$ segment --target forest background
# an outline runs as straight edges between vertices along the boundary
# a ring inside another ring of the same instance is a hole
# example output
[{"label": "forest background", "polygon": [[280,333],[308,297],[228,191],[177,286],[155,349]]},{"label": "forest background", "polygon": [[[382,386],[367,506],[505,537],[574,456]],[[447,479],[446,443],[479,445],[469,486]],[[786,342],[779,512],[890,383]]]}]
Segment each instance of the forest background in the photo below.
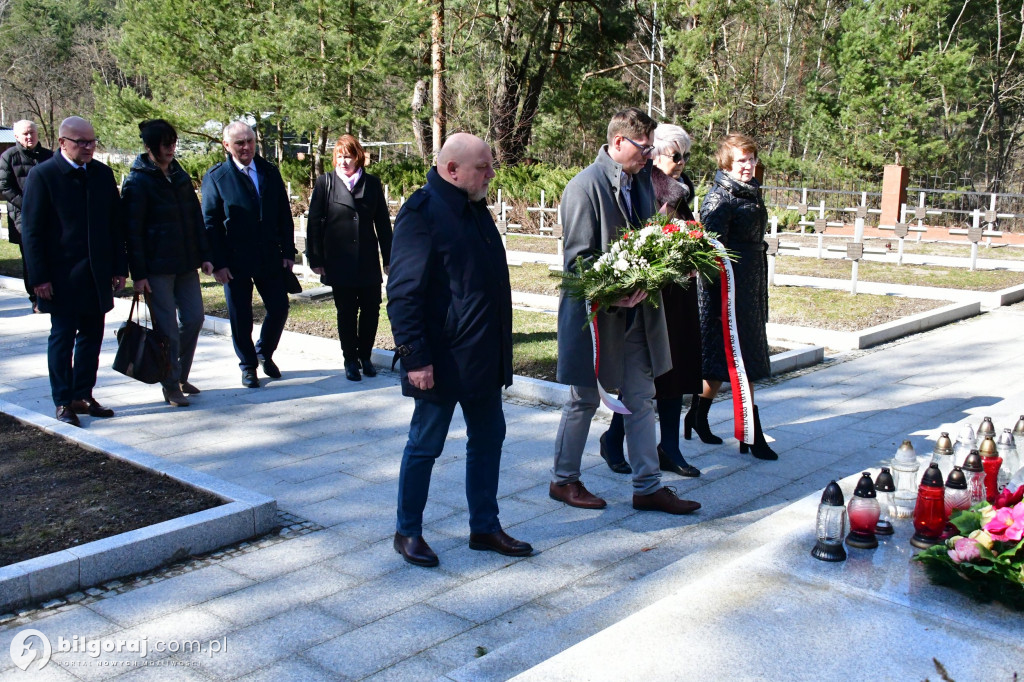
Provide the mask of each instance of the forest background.
[{"label": "forest background", "polygon": [[[107,150],[140,151],[137,121],[158,116],[169,118],[182,133],[179,155],[194,176],[223,155],[217,145],[220,124],[243,116],[255,122],[262,153],[281,164],[287,178],[302,185],[324,170],[337,135],[349,131],[368,141],[413,141],[411,159],[380,165],[399,186],[419,182],[436,143],[448,132],[465,129],[489,140],[504,177],[558,193],[575,168],[590,163],[603,141],[609,114],[625,106],[649,107],[656,120],[681,124],[694,138],[691,171],[707,178],[716,141],[732,130],[755,136],[773,177],[828,178],[876,184],[885,164],[900,162],[915,172],[952,175],[963,190],[1022,192],[1024,153],[1020,143],[1024,113],[1024,0],[791,0],[276,0],[0,0],[0,123],[29,117],[39,123],[43,144],[54,145],[58,121],[72,113],[92,119]],[[302,160],[294,155],[295,143],[306,143]]]}]

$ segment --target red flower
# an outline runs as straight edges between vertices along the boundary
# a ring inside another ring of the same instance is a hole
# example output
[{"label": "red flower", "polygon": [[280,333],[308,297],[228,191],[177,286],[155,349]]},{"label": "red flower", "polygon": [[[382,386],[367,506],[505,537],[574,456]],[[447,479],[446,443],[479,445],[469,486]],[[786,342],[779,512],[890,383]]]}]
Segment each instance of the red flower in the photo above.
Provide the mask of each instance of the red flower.
[{"label": "red flower", "polygon": [[1015,493],[1010,492],[1008,488],[1004,488],[999,494],[993,504],[993,508],[998,509],[1006,507],[1011,507],[1021,502],[1024,498],[1024,486],[1020,486]]},{"label": "red flower", "polygon": [[662,227],[663,234],[670,234],[675,233],[680,231],[679,226],[673,223],[668,223]]},{"label": "red flower", "polygon": [[628,232],[626,232],[623,236],[623,240],[627,240],[631,238],[633,233],[630,231]]},{"label": "red flower", "polygon": [[699,239],[704,237],[704,232],[698,229],[694,229],[689,231],[689,236],[695,239]]}]

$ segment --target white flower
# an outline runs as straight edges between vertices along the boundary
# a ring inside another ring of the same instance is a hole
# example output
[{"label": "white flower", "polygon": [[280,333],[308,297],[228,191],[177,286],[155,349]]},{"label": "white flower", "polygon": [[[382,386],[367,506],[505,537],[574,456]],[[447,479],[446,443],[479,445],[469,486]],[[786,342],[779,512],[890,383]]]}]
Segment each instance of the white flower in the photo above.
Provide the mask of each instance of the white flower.
[{"label": "white flower", "polygon": [[625,272],[629,267],[629,263],[625,259],[619,258],[621,259],[616,260],[612,268],[617,272]]}]

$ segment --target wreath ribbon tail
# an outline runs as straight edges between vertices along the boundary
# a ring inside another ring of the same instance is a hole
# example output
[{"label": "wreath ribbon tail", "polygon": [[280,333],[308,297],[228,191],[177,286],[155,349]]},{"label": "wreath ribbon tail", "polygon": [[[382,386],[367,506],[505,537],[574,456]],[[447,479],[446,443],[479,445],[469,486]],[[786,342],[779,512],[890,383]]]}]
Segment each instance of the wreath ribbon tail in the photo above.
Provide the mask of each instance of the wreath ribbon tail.
[{"label": "wreath ribbon tail", "polygon": [[599,305],[592,305],[591,301],[585,301],[586,311],[588,317],[592,340],[595,381],[602,403],[610,410],[615,413],[625,415],[631,414],[630,410],[617,398],[613,396],[605,390],[600,381],[599,376],[600,350],[600,342],[597,321],[597,315],[591,310],[596,311]]},{"label": "wreath ribbon tail", "polygon": [[719,254],[718,261],[721,270],[720,285],[723,336],[728,370],[732,392],[734,419],[734,436],[743,443],[753,444],[755,439],[753,420],[753,404],[742,356],[736,318],[735,297],[735,283],[733,269],[724,247],[718,240],[709,240]]}]

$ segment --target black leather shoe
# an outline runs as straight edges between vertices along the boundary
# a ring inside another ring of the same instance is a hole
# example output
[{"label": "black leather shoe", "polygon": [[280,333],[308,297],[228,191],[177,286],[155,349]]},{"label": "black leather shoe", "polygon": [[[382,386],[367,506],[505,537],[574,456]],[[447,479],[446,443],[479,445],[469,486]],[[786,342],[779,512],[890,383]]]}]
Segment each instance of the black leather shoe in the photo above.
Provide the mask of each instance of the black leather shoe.
[{"label": "black leather shoe", "polygon": [[401,554],[405,561],[411,564],[424,567],[434,567],[438,565],[439,561],[437,556],[423,539],[422,536],[408,537],[396,532],[394,538],[393,545],[396,552]]},{"label": "black leather shoe", "polygon": [[346,361],[344,364],[346,378],[351,381],[360,381],[361,377],[359,367],[359,363],[356,361]]},{"label": "black leather shoe", "polygon": [[81,414],[87,414],[93,417],[102,418],[109,418],[114,416],[114,411],[103,406],[91,396],[84,399],[72,401],[70,408],[74,413]]},{"label": "black leather shoe", "polygon": [[374,377],[378,374],[372,362],[372,360],[367,358],[368,359],[362,359],[360,362],[363,374],[367,377]]},{"label": "black leather shoe", "polygon": [[280,370],[271,358],[266,358],[261,361],[261,363],[265,374],[270,378],[279,379],[282,375]]},{"label": "black leather shoe", "polygon": [[75,413],[70,406],[58,406],[56,409],[56,419],[61,422],[74,426],[79,427],[81,426],[80,421]]},{"label": "black leather shoe", "polygon": [[669,456],[659,444],[657,450],[659,457],[659,468],[663,471],[667,471],[672,472],[684,477],[699,477],[701,473],[697,468],[687,463],[684,457],[680,455],[678,459]]},{"label": "black leather shoe", "polygon": [[189,395],[195,395],[200,393],[202,391],[187,381],[182,381],[180,384],[180,389],[184,394]]},{"label": "black leather shoe", "polygon": [[242,370],[242,386],[249,388],[260,388],[260,383],[256,375],[255,369]]},{"label": "black leather shoe", "polygon": [[623,474],[631,474],[632,470],[622,454],[614,455],[610,452],[606,442],[607,432],[601,435],[599,440],[600,446],[600,455],[606,462],[611,470],[616,473]]},{"label": "black leather shoe", "polygon": [[506,556],[519,557],[529,556],[533,551],[531,544],[514,539],[502,530],[492,533],[471,533],[469,539],[469,546],[471,550],[486,551],[493,551]]}]

